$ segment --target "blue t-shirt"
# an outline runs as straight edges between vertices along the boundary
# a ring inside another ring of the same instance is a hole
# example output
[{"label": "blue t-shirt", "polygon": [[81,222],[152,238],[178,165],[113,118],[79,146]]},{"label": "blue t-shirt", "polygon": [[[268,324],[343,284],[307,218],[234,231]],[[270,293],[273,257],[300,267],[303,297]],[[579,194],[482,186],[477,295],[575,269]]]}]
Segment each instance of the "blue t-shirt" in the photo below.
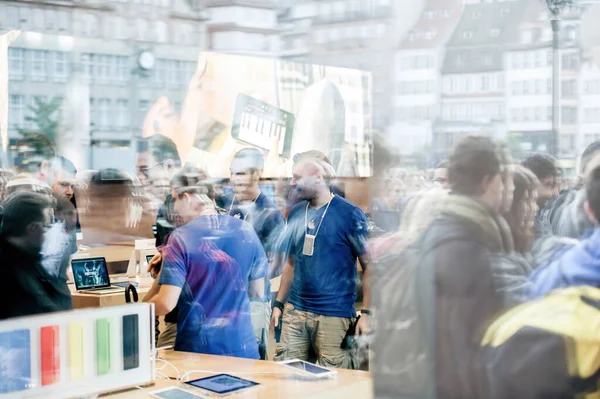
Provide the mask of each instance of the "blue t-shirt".
[{"label": "blue t-shirt", "polygon": [[251,225],[245,222],[226,215],[200,216],[174,231],[170,238],[159,283],[181,287],[182,291],[177,305],[179,309],[175,350],[182,351],[258,359],[259,355],[251,321],[248,288],[250,281],[264,278],[268,272],[267,259],[261,244]]},{"label": "blue t-shirt", "polygon": [[[269,264],[274,261],[273,255],[278,246],[277,242],[285,228],[285,219],[280,211],[272,200],[268,196],[261,192],[254,203],[241,204],[233,196],[233,194],[228,194],[223,196],[225,203],[228,207],[229,214],[234,217],[249,222],[253,227],[258,236],[269,259]],[[270,298],[270,282],[268,276],[265,279],[265,301]],[[281,274],[281,267],[280,266],[273,277],[276,277]]]},{"label": "blue t-shirt", "polygon": [[254,228],[266,252],[270,252],[274,250],[276,236],[282,232],[285,226],[285,219],[280,211],[272,200],[268,196],[261,192],[254,203],[241,204],[230,194],[224,195],[223,199],[231,216],[249,222]]},{"label": "blue t-shirt", "polygon": [[[335,196],[332,200],[314,242],[314,251],[312,256],[303,255],[306,222],[305,217],[307,202],[303,201],[292,208],[288,217],[287,242],[289,254],[295,257],[294,277],[288,301],[298,309],[321,315],[346,318],[355,316],[354,302],[356,298],[357,258],[367,252],[367,219],[361,209],[345,199]],[[316,209],[308,207],[308,234],[315,235],[327,206]]]}]

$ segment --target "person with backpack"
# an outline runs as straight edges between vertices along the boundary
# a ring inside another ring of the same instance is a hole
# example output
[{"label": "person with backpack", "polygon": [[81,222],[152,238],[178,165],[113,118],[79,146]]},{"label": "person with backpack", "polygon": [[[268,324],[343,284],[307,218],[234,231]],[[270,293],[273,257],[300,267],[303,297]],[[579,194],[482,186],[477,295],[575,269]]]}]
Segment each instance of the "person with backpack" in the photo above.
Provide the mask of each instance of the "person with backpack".
[{"label": "person with backpack", "polygon": [[481,339],[486,328],[505,307],[503,292],[496,290],[494,283],[493,256],[500,253],[511,253],[513,248],[510,230],[500,214],[504,196],[502,149],[489,138],[469,136],[460,140],[448,160],[448,176],[451,192],[444,200],[440,214],[410,248],[388,261],[387,270],[372,283],[377,286],[380,299],[375,307],[377,321],[375,328],[377,335],[373,346],[375,391],[376,397],[447,398],[473,399],[485,397],[486,388],[479,352]]},{"label": "person with backpack", "polygon": [[600,255],[598,251],[600,244],[600,155],[592,160],[585,178],[585,194],[587,199],[584,204],[584,209],[594,228],[586,238],[582,239],[580,243],[566,248],[563,252],[552,259],[545,265],[540,266],[530,277],[533,284],[530,293],[531,299],[541,297],[558,288],[587,285],[596,287],[600,286]]}]

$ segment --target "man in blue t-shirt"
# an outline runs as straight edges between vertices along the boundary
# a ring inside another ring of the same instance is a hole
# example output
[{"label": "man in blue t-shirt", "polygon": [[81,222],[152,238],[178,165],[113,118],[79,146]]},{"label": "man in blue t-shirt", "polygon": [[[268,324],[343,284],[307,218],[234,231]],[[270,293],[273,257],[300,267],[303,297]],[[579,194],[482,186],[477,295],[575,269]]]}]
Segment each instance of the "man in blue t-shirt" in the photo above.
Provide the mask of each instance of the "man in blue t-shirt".
[{"label": "man in blue t-shirt", "polygon": [[254,331],[259,344],[261,359],[267,359],[268,330],[271,313],[270,301],[271,297],[269,280],[280,276],[284,257],[274,249],[276,238],[283,230],[285,226],[285,220],[282,214],[271,199],[260,190],[259,183],[264,167],[264,158],[260,150],[253,148],[245,148],[236,153],[230,166],[233,194],[223,196],[223,202],[231,216],[248,222],[252,225],[260,240],[269,260],[269,273],[265,280],[265,301],[252,301],[251,306]]},{"label": "man in blue t-shirt", "polygon": [[293,167],[293,182],[305,200],[293,207],[289,213],[285,251],[290,255],[283,271],[281,283],[272,317],[272,327],[277,327],[283,312],[283,325],[280,343],[277,348],[275,360],[296,358],[308,360],[311,348],[320,364],[329,367],[352,368],[352,362],[347,352],[340,347],[356,314],[354,307],[357,272],[357,259],[360,259],[363,270],[364,309],[356,326],[356,335],[369,333],[370,326],[369,313],[370,291],[366,244],[367,234],[367,221],[363,212],[350,202],[331,193],[328,182],[334,175],[333,167],[322,158],[317,157],[311,154],[298,157]]},{"label": "man in blue t-shirt", "polygon": [[182,351],[258,359],[259,355],[250,315],[250,299],[264,297],[264,279],[268,272],[267,259],[259,239],[250,224],[230,216],[217,214],[214,204],[200,187],[181,188],[175,198],[174,210],[183,225],[172,233],[164,257],[163,267],[157,280],[161,288],[148,300],[156,305],[156,315],[168,314],[177,304],[179,308],[175,349]]}]

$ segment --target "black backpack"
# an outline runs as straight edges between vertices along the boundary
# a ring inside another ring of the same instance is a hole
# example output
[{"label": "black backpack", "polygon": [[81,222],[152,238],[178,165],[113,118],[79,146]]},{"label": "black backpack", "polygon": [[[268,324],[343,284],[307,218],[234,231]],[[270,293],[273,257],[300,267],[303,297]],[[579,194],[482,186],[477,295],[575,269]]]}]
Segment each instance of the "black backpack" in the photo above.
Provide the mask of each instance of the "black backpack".
[{"label": "black backpack", "polygon": [[374,286],[379,288],[373,298],[376,311],[375,324],[375,337],[372,345],[373,357],[371,364],[374,380],[375,398],[436,399],[436,384],[435,363],[436,359],[435,304],[435,274],[432,266],[425,265],[421,260],[428,250],[423,244],[422,238],[403,251],[389,255],[374,265]]}]

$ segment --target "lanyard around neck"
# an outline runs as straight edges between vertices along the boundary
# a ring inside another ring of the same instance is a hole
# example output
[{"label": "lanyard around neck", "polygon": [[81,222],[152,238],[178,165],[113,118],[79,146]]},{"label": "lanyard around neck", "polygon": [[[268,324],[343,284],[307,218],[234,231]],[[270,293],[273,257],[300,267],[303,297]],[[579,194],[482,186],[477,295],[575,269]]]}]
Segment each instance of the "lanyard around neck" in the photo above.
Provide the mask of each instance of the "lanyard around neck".
[{"label": "lanyard around neck", "polygon": [[[231,214],[234,204],[236,198],[235,194],[233,194],[232,201],[230,205],[229,213]],[[259,191],[259,193],[255,199],[253,200],[252,205],[254,205],[262,193],[262,192]]]},{"label": "lanyard around neck", "polygon": [[[332,201],[335,196],[333,193],[331,198],[327,204],[324,212],[322,216],[321,217],[319,224],[316,231],[314,235],[315,240],[317,236],[324,219],[326,215],[328,209]],[[308,210],[310,203],[311,202],[307,202],[307,204],[305,212],[305,235],[308,235]]]}]

